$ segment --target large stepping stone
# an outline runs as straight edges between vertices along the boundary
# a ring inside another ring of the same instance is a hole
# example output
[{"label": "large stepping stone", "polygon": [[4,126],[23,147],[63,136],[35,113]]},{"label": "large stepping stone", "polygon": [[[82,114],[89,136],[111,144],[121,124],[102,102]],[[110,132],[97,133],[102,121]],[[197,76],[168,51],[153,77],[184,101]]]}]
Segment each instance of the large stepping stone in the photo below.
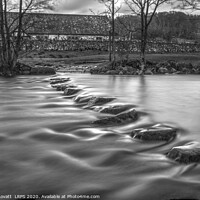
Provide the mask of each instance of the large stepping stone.
[{"label": "large stepping stone", "polygon": [[54,84],[62,83],[70,81],[70,78],[52,78],[51,80],[50,78],[50,83],[51,85]]},{"label": "large stepping stone", "polygon": [[93,99],[92,97],[88,103],[88,105],[89,107],[102,105],[110,102],[116,99],[112,97],[93,97]]},{"label": "large stepping stone", "polygon": [[101,113],[104,113],[116,115],[127,110],[130,110],[128,109],[135,107],[131,105],[113,105],[115,106],[103,107],[98,108],[95,110]]},{"label": "large stepping stone", "polygon": [[199,143],[195,142],[191,143],[189,143],[185,145],[181,146],[173,147],[169,152],[167,155],[167,157],[181,163],[189,164],[190,163],[195,163],[200,162],[200,147]]},{"label": "large stepping stone", "polygon": [[79,95],[75,97],[74,101],[77,103],[87,103],[93,98],[95,98],[91,95]]},{"label": "large stepping stone", "polygon": [[133,122],[137,120],[138,118],[138,114],[135,109],[131,109],[131,110],[126,111],[119,114],[115,116],[109,117],[107,117],[94,121],[93,124],[98,125],[115,125],[124,123]]},{"label": "large stepping stone", "polygon": [[81,89],[77,88],[68,88],[64,90],[64,95],[69,96],[74,95],[81,91]]},{"label": "large stepping stone", "polygon": [[134,130],[131,135],[132,135],[133,138],[146,141],[168,141],[174,139],[176,136],[177,129],[175,128],[170,127],[161,125],[155,125],[157,126],[152,126],[147,128],[143,128]]}]

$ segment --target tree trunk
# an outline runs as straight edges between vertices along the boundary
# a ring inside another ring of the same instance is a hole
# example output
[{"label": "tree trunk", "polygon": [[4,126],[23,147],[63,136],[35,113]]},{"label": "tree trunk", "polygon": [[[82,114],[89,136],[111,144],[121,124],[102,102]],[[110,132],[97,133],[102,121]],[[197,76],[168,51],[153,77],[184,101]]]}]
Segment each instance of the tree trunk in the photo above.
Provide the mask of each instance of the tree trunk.
[{"label": "tree trunk", "polygon": [[15,54],[13,49],[11,49],[5,53],[9,56],[3,57],[1,54],[2,70],[2,75],[5,77],[11,77],[15,76],[15,69],[17,62],[17,58]]},{"label": "tree trunk", "polygon": [[115,54],[115,2],[116,1],[112,0],[112,57],[113,67],[115,67],[115,59],[116,61]]},{"label": "tree trunk", "polygon": [[147,30],[145,27],[145,29],[142,36],[141,45],[141,64],[140,69],[141,67],[140,71],[140,74],[143,75],[145,70],[146,64],[146,52],[147,38]]},{"label": "tree trunk", "polygon": [[146,60],[146,55],[145,57],[146,51],[146,47],[147,31],[145,17],[144,13],[144,9],[141,9],[141,50],[140,48],[141,53],[140,58],[141,56],[140,61],[140,70],[139,75],[143,75],[145,70]]},{"label": "tree trunk", "polygon": [[11,34],[11,33],[8,22],[7,9],[7,2],[8,1],[4,0],[4,5],[2,0],[0,0],[0,23],[1,21],[0,28],[1,33],[2,47],[0,53],[1,68],[1,72],[3,76],[7,77],[11,77],[15,76],[15,70],[19,53],[20,49],[21,41],[22,18],[22,0],[20,0],[19,12],[18,21],[18,28],[16,40],[15,42],[15,33]]}]

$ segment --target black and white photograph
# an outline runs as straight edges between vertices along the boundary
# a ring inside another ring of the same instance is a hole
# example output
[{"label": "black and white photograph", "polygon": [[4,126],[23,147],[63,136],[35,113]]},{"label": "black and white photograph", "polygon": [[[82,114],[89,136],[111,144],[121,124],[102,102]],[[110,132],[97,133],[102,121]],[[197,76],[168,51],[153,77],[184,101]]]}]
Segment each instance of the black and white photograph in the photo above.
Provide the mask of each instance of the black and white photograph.
[{"label": "black and white photograph", "polygon": [[0,0],[0,200],[154,200],[200,200],[200,0]]}]

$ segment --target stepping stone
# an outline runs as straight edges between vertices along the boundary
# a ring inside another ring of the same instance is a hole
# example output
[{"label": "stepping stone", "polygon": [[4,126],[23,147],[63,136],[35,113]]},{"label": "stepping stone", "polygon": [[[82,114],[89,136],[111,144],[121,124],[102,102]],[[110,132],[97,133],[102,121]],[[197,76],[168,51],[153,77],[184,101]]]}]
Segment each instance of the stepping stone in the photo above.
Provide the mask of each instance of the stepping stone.
[{"label": "stepping stone", "polygon": [[64,90],[64,95],[70,96],[75,94],[81,91],[81,89],[75,88],[68,88]]},{"label": "stepping stone", "polygon": [[116,115],[127,110],[131,108],[133,108],[133,106],[129,105],[113,105],[115,106],[104,107],[100,107],[98,110],[97,108],[98,112],[103,113],[111,114]]},{"label": "stepping stone", "polygon": [[93,97],[93,99],[92,97],[88,103],[88,106],[92,106],[90,107],[95,106],[102,105],[110,102],[116,99],[117,98],[109,97]]},{"label": "stepping stone", "polygon": [[175,147],[172,148],[167,155],[167,157],[181,163],[185,163],[186,164],[200,162],[200,147],[199,143],[195,142],[191,143],[189,143],[183,146],[179,146]]},{"label": "stepping stone", "polygon": [[74,101],[78,103],[87,103],[94,97],[91,95],[77,95],[79,96],[75,97]]},{"label": "stepping stone", "polygon": [[137,129],[132,132],[132,137],[140,140],[151,141],[168,141],[175,138],[176,136],[177,129],[166,126],[162,126],[158,125],[160,126],[152,126],[148,128]]},{"label": "stepping stone", "polygon": [[78,86],[67,84],[59,84],[61,85],[57,85],[56,89],[58,90],[56,91],[63,91],[68,88],[75,88]]},{"label": "stepping stone", "polygon": [[70,81],[70,78],[54,78],[49,80],[52,81],[50,83],[51,85],[54,84],[62,83]]},{"label": "stepping stone", "polygon": [[131,110],[123,112],[115,116],[103,118],[95,121],[94,120],[93,124],[100,125],[109,125],[120,124],[129,122],[133,122],[137,120],[138,119],[138,115],[135,109],[131,109]]}]

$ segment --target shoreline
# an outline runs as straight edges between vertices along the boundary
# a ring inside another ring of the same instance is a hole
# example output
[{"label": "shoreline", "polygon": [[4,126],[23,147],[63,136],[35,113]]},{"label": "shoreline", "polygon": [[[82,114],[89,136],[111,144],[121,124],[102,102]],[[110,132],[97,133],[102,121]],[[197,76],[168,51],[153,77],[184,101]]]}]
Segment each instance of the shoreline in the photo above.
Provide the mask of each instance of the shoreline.
[{"label": "shoreline", "polygon": [[[107,52],[94,51],[94,52],[89,51],[81,52],[55,51],[47,51],[42,53],[40,52],[32,52],[19,60],[19,63],[24,66],[18,70],[17,75],[44,75],[50,73],[52,74],[57,72],[76,73],[86,73],[108,75],[139,75],[139,54],[131,54],[128,60],[122,62],[118,57],[117,60],[116,66],[113,67],[109,61],[109,57]],[[178,53],[176,54],[146,54],[147,62],[146,69],[144,75],[172,75],[191,74],[200,75],[200,53]],[[34,73],[29,73],[30,69],[34,69]]]}]

